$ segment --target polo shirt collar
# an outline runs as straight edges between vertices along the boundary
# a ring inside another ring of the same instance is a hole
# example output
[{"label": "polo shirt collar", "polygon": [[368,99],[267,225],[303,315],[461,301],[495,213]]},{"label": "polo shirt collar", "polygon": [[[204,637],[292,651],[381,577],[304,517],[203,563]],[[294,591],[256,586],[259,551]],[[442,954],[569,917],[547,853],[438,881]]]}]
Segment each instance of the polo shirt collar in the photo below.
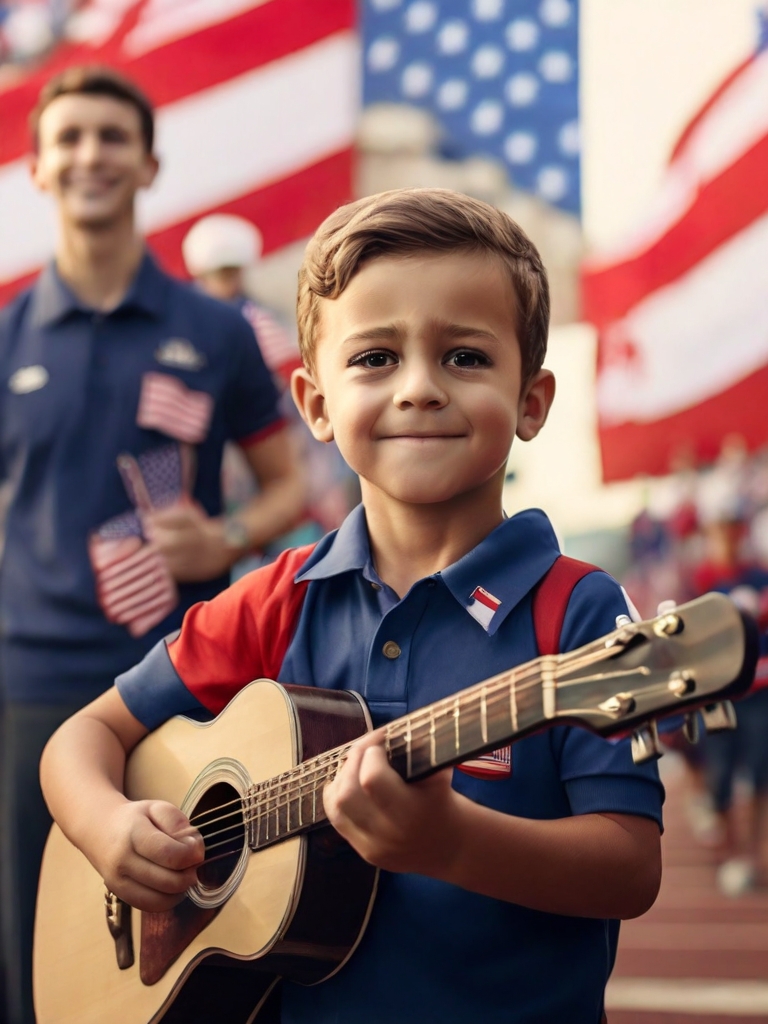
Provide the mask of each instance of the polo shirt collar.
[{"label": "polo shirt collar", "polygon": [[[33,319],[36,326],[45,327],[60,322],[73,312],[92,314],[94,310],[84,304],[64,282],[57,271],[55,261],[50,261],[42,271],[34,287],[34,298]],[[139,309],[154,317],[162,317],[164,310],[166,279],[152,257],[145,251],[137,272],[125,297],[112,313],[129,308]]]},{"label": "polo shirt collar", "polygon": [[[559,545],[546,513],[532,508],[505,520],[464,557],[434,576],[441,579],[454,598],[490,635],[494,635],[505,618],[542,578],[560,554]],[[296,578],[296,582],[324,579],[349,571],[373,572],[364,507],[360,505],[351,512],[337,532],[321,541]]]},{"label": "polo shirt collar", "polygon": [[444,583],[460,605],[481,624],[489,635],[494,635],[506,617],[544,576],[560,554],[559,544],[546,514],[538,509],[529,509],[506,519],[471,551],[441,573]]},{"label": "polo shirt collar", "polygon": [[301,572],[295,577],[295,582],[324,579],[349,571],[365,569],[371,561],[370,546],[364,509],[361,503],[349,514],[336,532],[321,540],[304,565]]}]

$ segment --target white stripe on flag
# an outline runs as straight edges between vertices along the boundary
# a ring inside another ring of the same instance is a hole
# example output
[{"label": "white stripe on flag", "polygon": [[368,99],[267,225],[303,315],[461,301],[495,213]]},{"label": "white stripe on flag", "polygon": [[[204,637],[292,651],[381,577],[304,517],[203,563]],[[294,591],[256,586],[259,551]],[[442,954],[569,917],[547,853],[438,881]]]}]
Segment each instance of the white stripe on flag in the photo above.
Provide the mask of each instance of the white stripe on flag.
[{"label": "white stripe on flag", "polygon": [[610,329],[636,348],[637,358],[615,363],[610,357],[611,333],[606,333],[607,359],[598,379],[598,403],[601,419],[605,425],[629,421],[648,421],[683,410],[729,387],[764,365],[768,358],[768,214],[735,236],[671,285],[654,292],[636,306],[618,325]]}]

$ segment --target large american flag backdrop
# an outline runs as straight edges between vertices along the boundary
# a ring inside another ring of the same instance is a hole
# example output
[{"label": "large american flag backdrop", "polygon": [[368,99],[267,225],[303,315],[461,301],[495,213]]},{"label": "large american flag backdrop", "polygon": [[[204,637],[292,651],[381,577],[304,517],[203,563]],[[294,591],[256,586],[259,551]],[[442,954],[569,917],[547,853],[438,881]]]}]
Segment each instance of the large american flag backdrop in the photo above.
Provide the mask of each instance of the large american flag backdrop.
[{"label": "large american flag backdrop", "polygon": [[257,224],[263,235],[265,255],[307,236],[329,212],[352,197],[353,139],[359,111],[359,48],[355,0],[113,0],[108,4],[93,3],[104,15],[87,43],[60,45],[46,62],[0,90],[0,219],[0,305],[25,284],[52,254],[55,225],[50,201],[36,192],[29,179],[26,155],[30,147],[26,118],[44,81],[61,68],[76,63],[104,63],[124,71],[145,89],[157,106],[157,136],[162,168],[158,181],[142,201],[141,218],[150,243],[168,270],[184,274],[179,243],[196,218],[215,209],[242,215]]},{"label": "large american flag backdrop", "polygon": [[638,232],[619,249],[586,266],[583,281],[584,316],[599,328],[598,407],[604,478],[608,481],[669,472],[679,456],[707,462],[716,456],[725,436],[739,434],[753,450],[768,441],[768,53],[763,47],[724,81],[687,126],[674,149],[655,205]]}]

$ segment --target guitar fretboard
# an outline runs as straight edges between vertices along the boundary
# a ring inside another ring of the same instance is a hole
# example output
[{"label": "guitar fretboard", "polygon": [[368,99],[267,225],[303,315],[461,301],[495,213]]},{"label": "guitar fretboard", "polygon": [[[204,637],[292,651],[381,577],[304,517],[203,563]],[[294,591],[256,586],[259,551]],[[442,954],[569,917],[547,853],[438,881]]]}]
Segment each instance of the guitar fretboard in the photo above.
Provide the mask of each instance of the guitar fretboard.
[{"label": "guitar fretboard", "polygon": [[[569,672],[578,671],[582,689],[601,679],[604,687],[604,673],[583,675],[585,669],[607,661],[636,634],[619,631],[570,653],[542,657],[486,680],[387,724],[384,728],[386,753],[393,768],[406,781],[416,781],[440,769],[492,750],[546,724],[568,710],[586,715],[600,713],[594,706],[583,708],[572,698],[562,705],[562,686],[574,686],[575,680],[566,680]],[[326,820],[322,796],[323,787],[335,778],[345,761],[351,744],[345,744],[314,757],[284,773],[249,787],[243,807],[251,849],[259,849],[310,829]],[[609,674],[635,676],[648,670],[636,669]]]},{"label": "guitar fretboard", "polygon": [[[494,749],[556,714],[557,657],[547,657],[508,671],[394,721],[384,727],[385,748],[392,767],[407,781],[420,779],[442,768]],[[249,826],[249,842],[252,849],[259,849],[309,829],[326,820],[322,797],[323,787],[336,776],[347,757],[350,745],[343,745],[308,760],[283,774],[254,785],[249,789],[244,810]]]}]

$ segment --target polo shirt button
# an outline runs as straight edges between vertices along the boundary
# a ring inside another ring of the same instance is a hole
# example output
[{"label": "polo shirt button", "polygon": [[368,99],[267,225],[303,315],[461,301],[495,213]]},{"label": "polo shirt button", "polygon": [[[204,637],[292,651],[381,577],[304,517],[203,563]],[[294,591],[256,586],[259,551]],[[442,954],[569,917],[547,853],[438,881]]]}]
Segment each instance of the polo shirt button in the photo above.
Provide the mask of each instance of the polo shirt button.
[{"label": "polo shirt button", "polygon": [[395,641],[389,640],[383,646],[382,651],[385,657],[389,659],[395,659],[399,657],[401,653],[401,648]]},{"label": "polo shirt button", "polygon": [[371,582],[371,588],[376,591],[380,591],[382,589],[380,584],[379,586],[379,584],[375,582]]}]

